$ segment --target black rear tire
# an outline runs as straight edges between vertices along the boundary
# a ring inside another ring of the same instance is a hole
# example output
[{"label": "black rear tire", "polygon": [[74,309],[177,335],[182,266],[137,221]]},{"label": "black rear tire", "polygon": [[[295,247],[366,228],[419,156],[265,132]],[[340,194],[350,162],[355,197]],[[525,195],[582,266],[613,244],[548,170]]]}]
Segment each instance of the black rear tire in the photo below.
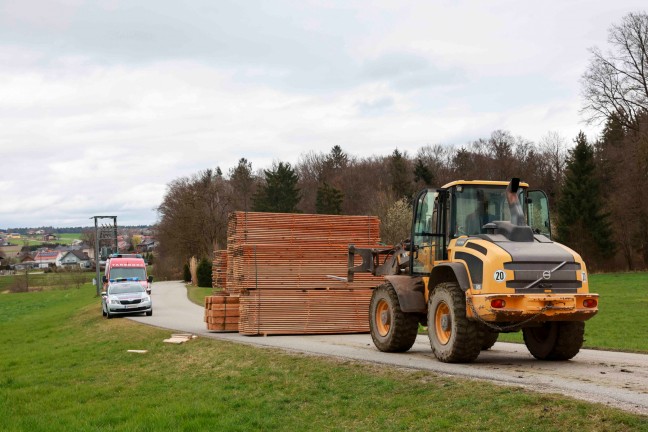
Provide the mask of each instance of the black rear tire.
[{"label": "black rear tire", "polygon": [[584,334],[585,322],[548,322],[539,327],[532,327],[523,329],[523,335],[525,344],[533,356],[540,360],[548,360],[553,361],[568,360],[574,357],[579,352],[584,340]]},{"label": "black rear tire", "polygon": [[479,337],[481,345],[481,350],[485,351],[493,347],[499,337],[499,333],[491,330],[485,326],[481,325],[479,331]]},{"label": "black rear tire", "polygon": [[418,331],[419,318],[417,314],[407,313],[402,312],[395,289],[391,283],[387,282],[374,289],[371,299],[369,313],[370,327],[370,331],[374,344],[380,351],[387,352],[404,352],[410,349],[415,342]]},{"label": "black rear tire", "polygon": [[428,312],[428,333],[432,349],[438,360],[449,363],[472,362],[478,357],[482,346],[480,338],[480,325],[466,317],[466,299],[465,294],[456,283],[441,283],[435,287],[429,299]]}]

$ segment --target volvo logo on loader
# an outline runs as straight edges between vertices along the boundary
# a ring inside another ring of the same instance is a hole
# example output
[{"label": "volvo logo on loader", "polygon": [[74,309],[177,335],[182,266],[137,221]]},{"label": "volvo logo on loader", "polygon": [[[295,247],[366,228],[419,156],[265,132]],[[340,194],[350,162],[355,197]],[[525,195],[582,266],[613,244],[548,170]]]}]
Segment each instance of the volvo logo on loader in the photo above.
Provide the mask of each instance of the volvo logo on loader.
[{"label": "volvo logo on loader", "polygon": [[551,278],[551,272],[547,270],[546,272],[545,270],[542,274],[543,279],[548,280]]}]

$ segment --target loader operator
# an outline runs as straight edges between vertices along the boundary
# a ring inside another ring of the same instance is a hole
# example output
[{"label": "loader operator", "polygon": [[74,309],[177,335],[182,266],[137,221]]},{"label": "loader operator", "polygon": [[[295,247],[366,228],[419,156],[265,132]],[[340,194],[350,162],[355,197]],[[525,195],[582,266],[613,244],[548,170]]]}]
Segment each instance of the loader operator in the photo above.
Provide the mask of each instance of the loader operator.
[{"label": "loader operator", "polygon": [[495,216],[489,212],[489,202],[485,195],[483,190],[477,190],[477,198],[478,203],[476,208],[473,213],[467,215],[465,222],[465,233],[469,235],[475,235],[486,232],[482,228],[485,224],[495,220]]},{"label": "loader operator", "polygon": [[515,190],[512,190],[512,183],[509,183],[506,190],[506,197],[509,207],[510,215],[511,219],[511,223],[515,225],[521,226],[526,224],[524,213],[521,205],[519,201],[517,190],[517,185],[515,185]]}]

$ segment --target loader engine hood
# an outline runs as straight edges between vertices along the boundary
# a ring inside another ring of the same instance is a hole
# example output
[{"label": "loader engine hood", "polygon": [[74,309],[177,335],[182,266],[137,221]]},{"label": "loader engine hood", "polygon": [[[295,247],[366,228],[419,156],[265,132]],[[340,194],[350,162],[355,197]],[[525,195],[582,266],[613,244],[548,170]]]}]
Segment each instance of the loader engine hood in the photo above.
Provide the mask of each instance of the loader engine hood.
[{"label": "loader engine hood", "polygon": [[528,261],[575,262],[574,256],[558,244],[554,242],[544,235],[535,235],[529,226],[520,226],[504,221],[496,221],[486,225],[487,233],[479,235],[480,238],[496,244],[510,254],[514,261]]},{"label": "loader engine hood", "polygon": [[514,272],[514,280],[506,280],[506,287],[515,289],[515,293],[543,293],[547,292],[564,293],[576,293],[578,289],[582,287],[581,265],[579,257],[563,246],[554,242],[544,235],[535,235],[529,226],[516,225],[505,221],[496,221],[487,225],[487,234],[480,234],[479,238],[495,244],[506,252],[511,258],[511,262],[504,262],[504,269]]}]

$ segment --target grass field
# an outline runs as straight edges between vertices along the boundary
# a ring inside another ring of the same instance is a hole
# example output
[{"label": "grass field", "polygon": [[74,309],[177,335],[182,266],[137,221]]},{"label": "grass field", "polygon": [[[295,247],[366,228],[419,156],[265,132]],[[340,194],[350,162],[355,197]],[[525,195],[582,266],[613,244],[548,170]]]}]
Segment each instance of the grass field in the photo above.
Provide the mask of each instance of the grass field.
[{"label": "grass field", "polygon": [[[590,348],[597,348],[626,351],[648,352],[648,273],[643,272],[631,273],[598,274],[590,275],[590,291],[600,295],[599,304],[599,313],[586,323],[585,342],[584,346]],[[501,334],[499,341],[522,342],[522,333]]]},{"label": "grass field", "polygon": [[189,300],[198,305],[202,306],[206,305],[204,300],[206,296],[212,295],[214,291],[213,288],[209,288],[197,287],[187,283],[187,293]]},{"label": "grass field", "polygon": [[[648,430],[648,418],[556,396],[531,393],[515,387],[500,387],[486,383],[440,377],[426,372],[410,372],[345,361],[329,360],[199,338],[181,346],[161,343],[171,332],[135,323],[123,318],[106,320],[101,317],[99,302],[91,285],[84,288],[0,295],[0,431],[146,431],[163,430],[292,431],[363,430],[549,431],[579,430],[594,431],[629,431]],[[149,350],[146,354],[127,353],[129,349]]]},{"label": "grass field", "polygon": [[34,236],[32,237],[24,235],[19,239],[12,240],[12,243],[18,244],[22,245],[25,241],[29,246],[36,245],[40,245],[44,243],[58,243],[64,245],[71,245],[74,240],[80,240],[81,236],[81,233],[64,233],[62,234],[57,234],[58,240],[50,241],[46,242],[42,241],[42,236]]},{"label": "grass field", "polygon": [[6,290],[10,290],[15,286],[17,281],[21,281],[21,286],[27,285],[30,290],[37,290],[57,288],[75,288],[85,283],[91,282],[96,275],[94,272],[69,272],[43,273],[41,270],[34,273],[30,273],[26,278],[24,271],[15,275],[10,275],[0,276],[0,293]]}]

